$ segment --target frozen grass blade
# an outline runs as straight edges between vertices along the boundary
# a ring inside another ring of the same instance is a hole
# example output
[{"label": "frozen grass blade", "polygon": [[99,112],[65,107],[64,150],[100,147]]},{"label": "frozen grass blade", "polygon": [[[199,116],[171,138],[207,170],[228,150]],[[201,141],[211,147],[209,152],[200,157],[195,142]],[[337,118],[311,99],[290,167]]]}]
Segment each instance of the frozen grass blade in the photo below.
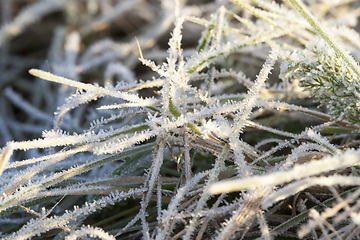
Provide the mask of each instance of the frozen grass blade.
[{"label": "frozen grass blade", "polygon": [[[0,97],[0,206],[1,239],[49,238],[54,239],[99,238],[104,239],[241,239],[271,239],[284,238],[353,239],[360,235],[360,205],[357,201],[360,170],[359,104],[360,99],[359,68],[346,49],[357,59],[360,35],[356,31],[357,9],[360,5],[357,1],[307,1],[307,8],[298,0],[290,0],[301,14],[297,14],[290,4],[266,0],[198,1],[165,0],[109,1],[59,1],[35,0],[28,3],[8,0],[0,2],[1,9],[12,9],[13,16],[4,14],[0,31],[1,58]],[[322,10],[318,21],[305,8]],[[334,26],[331,33],[318,22]]]},{"label": "frozen grass blade", "polygon": [[214,183],[210,188],[210,193],[217,194],[227,192],[239,191],[243,189],[251,189],[255,187],[265,186],[270,186],[284,183],[310,176],[319,174],[356,165],[360,160],[360,151],[358,150],[349,149],[343,153],[338,155],[324,157],[323,159],[311,161],[307,163],[300,165],[295,166],[292,170],[288,171],[282,171],[272,173],[262,176],[257,176],[236,180],[231,180],[222,182]]},{"label": "frozen grass blade", "polygon": [[320,23],[310,12],[306,7],[301,1],[302,0],[289,0],[291,3],[298,11],[308,22],[322,37],[344,60],[358,76],[359,78],[360,76],[360,69],[359,64],[355,61],[353,57],[351,57],[341,45],[337,43],[337,41],[332,37],[330,32],[324,29],[324,28]]}]

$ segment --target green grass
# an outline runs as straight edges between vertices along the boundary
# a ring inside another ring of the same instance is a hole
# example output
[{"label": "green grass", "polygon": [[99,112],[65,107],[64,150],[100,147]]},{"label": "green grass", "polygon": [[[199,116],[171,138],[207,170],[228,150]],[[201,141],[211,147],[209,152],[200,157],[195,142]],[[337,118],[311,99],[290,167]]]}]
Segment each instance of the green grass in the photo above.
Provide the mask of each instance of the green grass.
[{"label": "green grass", "polygon": [[288,0],[279,4],[269,0],[238,0],[218,2],[168,0],[107,1],[97,0],[75,1],[20,1],[2,0],[0,7],[2,26],[0,30],[0,235],[3,239],[180,239],[354,239],[360,236],[358,197],[360,151],[359,144],[360,71],[358,66],[360,43],[357,21],[360,14],[360,4],[356,1],[312,1]]}]

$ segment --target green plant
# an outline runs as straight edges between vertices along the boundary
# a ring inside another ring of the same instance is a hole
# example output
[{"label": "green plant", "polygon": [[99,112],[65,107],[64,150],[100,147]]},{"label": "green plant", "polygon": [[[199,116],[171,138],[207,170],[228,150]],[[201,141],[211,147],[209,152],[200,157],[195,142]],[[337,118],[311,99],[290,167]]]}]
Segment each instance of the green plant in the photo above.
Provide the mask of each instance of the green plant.
[{"label": "green plant", "polygon": [[[3,59],[10,58],[12,39],[44,15],[58,10],[64,14],[67,28],[56,28],[48,56],[51,72],[32,68],[29,73],[38,78],[29,91],[33,98],[26,100],[16,92],[28,93],[22,81],[15,83],[3,78],[0,86],[6,86],[3,99],[29,115],[25,123],[10,122],[13,111],[1,105],[0,130],[4,146],[0,151],[0,209],[2,238],[7,239],[25,239],[37,236],[58,239],[98,238],[103,239],[178,239],[209,239],[302,238],[310,236],[316,239],[351,239],[359,235],[358,195],[360,153],[358,149],[360,68],[344,47],[358,59],[359,34],[350,28],[355,26],[359,5],[356,1],[308,1],[307,7],[297,0],[279,5],[272,1],[256,0],[204,4],[197,8],[182,1],[161,1],[161,8],[151,1],[121,1],[117,2],[89,0],[84,3],[73,1],[42,1],[34,2],[0,30],[0,43]],[[98,32],[120,18],[125,21],[136,9],[142,13],[147,8],[161,11],[158,15],[139,15],[137,21],[148,18],[149,26],[135,30],[122,44],[108,39],[95,40]],[[204,27],[197,45],[183,49],[182,44],[186,29],[196,28],[193,23]],[[166,51],[154,46],[173,21],[174,25]],[[307,9],[325,9],[319,17],[326,27],[312,16]],[[27,141],[7,141],[17,135],[36,139]],[[35,131],[44,125],[48,128],[37,139]],[[15,64],[10,61],[0,66],[8,73],[7,64]],[[5,10],[12,1],[5,1],[2,6]],[[347,11],[345,16],[337,12],[335,8]],[[139,66],[139,62],[148,67],[151,73]],[[161,65],[156,62],[150,58],[161,58]],[[51,115],[57,106],[53,121]]]}]

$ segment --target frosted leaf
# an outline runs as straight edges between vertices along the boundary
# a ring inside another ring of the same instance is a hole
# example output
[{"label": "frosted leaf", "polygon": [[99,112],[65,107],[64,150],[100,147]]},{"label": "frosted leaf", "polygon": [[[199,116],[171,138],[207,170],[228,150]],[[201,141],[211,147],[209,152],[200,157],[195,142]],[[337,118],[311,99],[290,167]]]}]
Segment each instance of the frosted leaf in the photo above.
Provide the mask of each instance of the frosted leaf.
[{"label": "frosted leaf", "polygon": [[13,21],[2,26],[0,30],[0,46],[3,45],[6,40],[11,37],[19,34],[28,26],[33,23],[37,21],[42,17],[47,14],[64,8],[66,3],[66,2],[61,0],[56,2],[48,1],[40,1],[33,4],[27,7],[19,13]]}]

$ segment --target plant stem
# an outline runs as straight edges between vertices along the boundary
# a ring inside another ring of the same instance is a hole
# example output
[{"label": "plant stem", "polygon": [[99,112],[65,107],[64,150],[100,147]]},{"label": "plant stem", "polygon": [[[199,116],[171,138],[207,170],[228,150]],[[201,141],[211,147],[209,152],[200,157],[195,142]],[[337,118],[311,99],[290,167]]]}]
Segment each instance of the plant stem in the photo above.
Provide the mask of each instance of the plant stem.
[{"label": "plant stem", "polygon": [[325,31],[325,29],[320,23],[310,12],[306,7],[301,1],[302,0],[289,0],[291,3],[296,9],[307,21],[322,37],[342,58],[356,74],[360,77],[360,68],[358,64],[353,58],[353,57],[349,55],[343,47],[336,42],[334,38],[330,35],[328,31]]}]

